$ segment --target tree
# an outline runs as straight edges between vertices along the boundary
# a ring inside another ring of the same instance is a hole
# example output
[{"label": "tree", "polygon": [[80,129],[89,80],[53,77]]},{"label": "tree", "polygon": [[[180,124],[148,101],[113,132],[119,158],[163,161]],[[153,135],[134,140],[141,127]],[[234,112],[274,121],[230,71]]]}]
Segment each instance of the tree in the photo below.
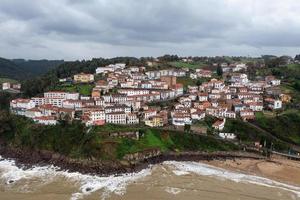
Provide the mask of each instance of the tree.
[{"label": "tree", "polygon": [[217,74],[218,76],[222,76],[223,75],[223,71],[220,65],[217,67]]},{"label": "tree", "polygon": [[9,112],[2,110],[0,110],[0,135],[1,135],[12,130],[11,123],[11,118]]},{"label": "tree", "polygon": [[185,124],[184,127],[184,131],[188,133],[189,133],[191,129],[191,125],[189,124]]}]

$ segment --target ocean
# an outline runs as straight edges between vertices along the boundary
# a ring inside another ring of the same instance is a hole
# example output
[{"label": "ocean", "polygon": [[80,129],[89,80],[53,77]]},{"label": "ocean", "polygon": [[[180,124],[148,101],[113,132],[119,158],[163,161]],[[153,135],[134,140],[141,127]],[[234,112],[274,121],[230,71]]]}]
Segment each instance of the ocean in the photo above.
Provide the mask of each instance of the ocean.
[{"label": "ocean", "polygon": [[118,176],[101,177],[63,171],[53,166],[34,166],[30,169],[17,167],[13,160],[2,159],[0,156],[0,200],[54,200],[77,200],[81,199],[88,200],[115,200],[119,199],[130,200],[150,200],[154,199],[167,200],[192,200],[196,199],[207,200],[287,200],[300,200],[300,187],[295,185],[291,185],[256,176],[246,174],[222,169],[198,162],[183,162],[167,161],[161,164],[154,165],[137,173],[125,174]]}]

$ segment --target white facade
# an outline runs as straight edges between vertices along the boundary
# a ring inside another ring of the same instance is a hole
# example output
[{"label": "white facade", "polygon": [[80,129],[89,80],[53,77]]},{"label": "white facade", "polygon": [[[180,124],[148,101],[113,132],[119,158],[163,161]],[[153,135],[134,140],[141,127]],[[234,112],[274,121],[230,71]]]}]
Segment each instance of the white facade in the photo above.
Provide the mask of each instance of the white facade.
[{"label": "white facade", "polygon": [[150,92],[149,90],[135,89],[119,89],[119,92],[122,94],[127,94],[127,96],[143,95],[149,94]]},{"label": "white facade", "polygon": [[6,82],[2,84],[2,90],[5,90],[10,89],[11,85],[9,82]]},{"label": "white facade", "polygon": [[118,113],[106,113],[106,123],[117,124],[126,124],[126,116],[125,112],[120,112]]},{"label": "white facade", "polygon": [[35,117],[34,120],[35,122],[40,124],[47,125],[55,125],[57,124],[57,120],[53,117],[49,116],[42,116],[40,117]]},{"label": "white facade", "polygon": [[105,119],[105,114],[104,110],[93,110],[89,112],[89,116],[90,120],[95,121],[101,120],[105,120],[106,118]]},{"label": "white facade", "polygon": [[44,95],[45,98],[56,98],[67,99],[71,99],[75,100],[79,99],[79,93],[71,93],[56,91],[52,91],[48,92],[45,92]]},{"label": "white facade", "polygon": [[221,137],[223,139],[228,139],[232,140],[236,139],[236,135],[233,133],[219,133],[219,137]]},{"label": "white facade", "polygon": [[282,107],[282,101],[280,100],[275,100],[273,105],[273,109],[281,109]]},{"label": "white facade", "polygon": [[10,102],[10,108],[13,113],[19,115],[25,115],[25,111],[27,110],[35,107],[35,102],[30,99],[15,99]]},{"label": "white facade", "polygon": [[131,113],[127,114],[127,124],[138,124],[139,122],[139,120],[136,114],[134,113]]},{"label": "white facade", "polygon": [[45,98],[41,97],[34,97],[30,99],[35,103],[36,106],[44,105],[45,103]]},{"label": "white facade", "polygon": [[177,113],[173,115],[172,118],[172,124],[176,126],[183,126],[187,124],[188,125],[192,124],[192,120],[191,119],[190,114],[186,113]]}]

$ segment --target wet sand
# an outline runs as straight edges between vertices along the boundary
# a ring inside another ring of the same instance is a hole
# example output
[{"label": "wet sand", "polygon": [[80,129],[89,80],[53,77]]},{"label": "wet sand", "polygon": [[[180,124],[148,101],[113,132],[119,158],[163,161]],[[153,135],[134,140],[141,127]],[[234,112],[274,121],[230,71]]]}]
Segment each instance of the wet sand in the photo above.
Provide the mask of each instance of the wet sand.
[{"label": "wet sand", "polygon": [[300,161],[295,161],[282,158],[278,157],[274,157],[269,161],[264,160],[244,159],[227,160],[221,161],[216,160],[205,162],[206,163],[221,168],[244,173],[251,174],[268,178],[282,182],[288,183],[289,184],[293,184],[300,185]]}]

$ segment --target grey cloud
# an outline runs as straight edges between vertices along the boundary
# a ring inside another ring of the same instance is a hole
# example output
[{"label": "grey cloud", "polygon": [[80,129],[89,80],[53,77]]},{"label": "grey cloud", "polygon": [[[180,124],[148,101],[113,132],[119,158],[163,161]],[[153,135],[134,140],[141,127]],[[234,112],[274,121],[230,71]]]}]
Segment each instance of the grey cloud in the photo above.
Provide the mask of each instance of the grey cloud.
[{"label": "grey cloud", "polygon": [[[28,0],[24,1],[18,0],[2,0],[0,4],[0,39],[4,48],[15,50],[5,51],[0,49],[0,53],[10,57],[32,56],[28,52],[40,50],[46,51],[41,56],[47,55],[47,50],[50,58],[59,55],[72,57],[71,52],[66,51],[70,49],[79,48],[74,56],[90,57],[103,55],[108,56],[117,56],[121,53],[128,52],[131,56],[150,55],[173,52],[178,54],[203,55],[210,54],[214,51],[219,55],[223,50],[223,54],[255,54],[255,49],[259,53],[262,49],[280,53],[300,46],[300,40],[298,36],[300,32],[300,16],[296,8],[300,8],[300,3],[296,0],[289,0],[285,1],[275,0],[271,4],[266,1],[252,0],[188,0],[184,1],[178,0],[120,0]],[[101,48],[106,48],[105,54]],[[16,56],[17,52],[21,55]]]}]

